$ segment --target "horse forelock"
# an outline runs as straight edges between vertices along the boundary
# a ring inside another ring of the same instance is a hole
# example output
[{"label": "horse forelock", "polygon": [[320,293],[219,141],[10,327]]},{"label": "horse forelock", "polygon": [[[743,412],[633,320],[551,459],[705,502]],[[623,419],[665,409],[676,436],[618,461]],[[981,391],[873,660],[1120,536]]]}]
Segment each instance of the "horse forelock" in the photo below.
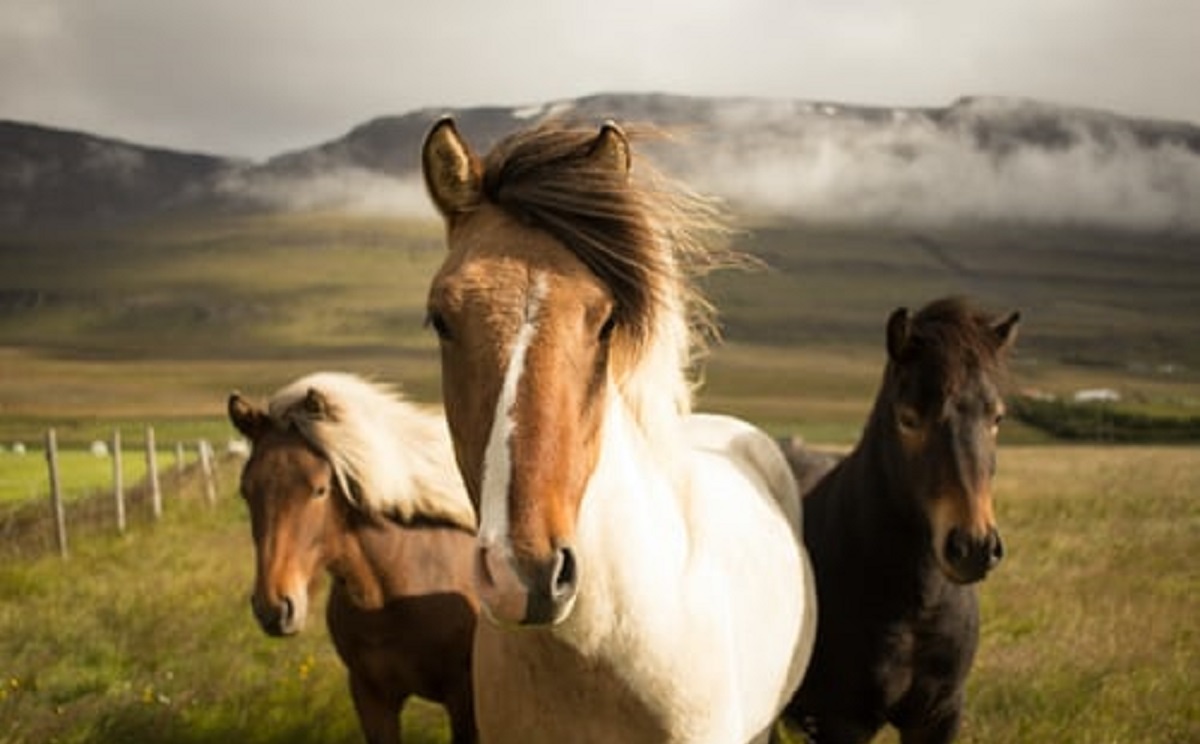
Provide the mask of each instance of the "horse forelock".
[{"label": "horse forelock", "polygon": [[[661,420],[664,407],[673,412],[672,419],[691,410],[692,382],[687,375],[693,361],[714,334],[711,308],[692,281],[698,274],[736,259],[719,244],[726,231],[716,204],[640,162],[628,173],[588,157],[597,134],[593,127],[551,121],[501,140],[484,160],[483,198],[521,221],[549,233],[584,264],[612,293],[616,325],[612,345],[612,374],[635,416],[645,426]],[[655,133],[653,129],[635,126],[624,130],[635,140]]]},{"label": "horse forelock", "polygon": [[[352,506],[366,513],[384,515],[409,523],[418,517],[474,529],[474,511],[461,485],[444,419],[405,400],[389,388],[346,373],[321,372],[298,379],[275,392],[268,405],[268,413],[277,426],[291,427],[330,462],[340,491]],[[327,402],[327,412],[319,415],[311,413],[304,404],[309,390],[318,390]]]},{"label": "horse forelock", "polygon": [[912,317],[910,341],[913,357],[923,359],[925,364],[937,365],[942,397],[947,398],[957,393],[974,375],[982,375],[999,383],[1003,382],[1007,368],[1005,355],[994,330],[994,319],[964,298],[953,297],[934,301],[919,311]]}]

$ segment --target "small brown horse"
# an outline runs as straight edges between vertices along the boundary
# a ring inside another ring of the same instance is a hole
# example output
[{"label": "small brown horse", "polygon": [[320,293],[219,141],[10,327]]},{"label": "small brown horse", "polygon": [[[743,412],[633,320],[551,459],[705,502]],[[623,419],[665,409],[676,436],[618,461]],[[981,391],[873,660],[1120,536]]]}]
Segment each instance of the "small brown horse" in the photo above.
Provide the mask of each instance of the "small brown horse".
[{"label": "small brown horse", "polygon": [[1016,337],[1017,312],[996,323],[963,300],[952,298],[933,302],[911,318],[904,308],[894,311],[887,324],[888,361],[880,390],[864,433],[856,447],[805,496],[804,536],[814,565],[818,592],[817,643],[808,673],[784,717],[802,726],[816,742],[867,742],[887,722],[899,729],[903,743],[952,741],[959,728],[965,683],[978,642],[978,603],[972,583],[981,580],[1000,561],[1004,549],[994,520],[991,485],[995,469],[996,435],[1004,411],[1000,382],[1007,353]]},{"label": "small brown horse", "polygon": [[475,516],[460,482],[443,418],[421,410],[354,376],[321,372],[301,379],[274,394],[266,411],[255,407],[235,393],[228,401],[229,418],[252,443],[252,452],[242,472],[241,491],[249,509],[258,563],[251,607],[265,632],[278,637],[297,633],[306,624],[309,588],[324,568],[334,577],[327,607],[327,624],[338,654],[349,671],[351,693],[365,738],[372,744],[393,744],[400,741],[399,713],[410,694],[443,703],[449,715],[455,744],[476,741],[470,669],[478,606],[472,589]]}]

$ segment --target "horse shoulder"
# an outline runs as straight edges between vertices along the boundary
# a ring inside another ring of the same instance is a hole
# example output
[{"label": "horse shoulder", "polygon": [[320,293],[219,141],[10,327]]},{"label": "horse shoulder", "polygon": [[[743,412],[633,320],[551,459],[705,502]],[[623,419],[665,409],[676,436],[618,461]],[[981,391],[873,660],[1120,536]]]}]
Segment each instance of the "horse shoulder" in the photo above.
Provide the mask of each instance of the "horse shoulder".
[{"label": "horse shoulder", "polygon": [[[720,600],[733,636],[740,639],[731,664],[744,706],[740,713],[743,723],[768,722],[799,685],[815,639],[815,590],[811,569],[800,539],[800,500],[790,467],[774,440],[749,423],[725,416],[693,415],[687,421],[694,460],[691,499],[708,513],[692,540],[706,543],[713,552],[728,559],[727,563],[712,566],[713,573],[724,578],[725,593]],[[792,656],[780,658],[780,648],[792,649]]]},{"label": "horse shoulder", "polygon": [[723,456],[754,483],[774,501],[799,539],[801,524],[800,495],[788,461],[774,440],[761,430],[745,421],[729,416],[714,414],[693,414],[687,420],[688,442],[694,450]]}]

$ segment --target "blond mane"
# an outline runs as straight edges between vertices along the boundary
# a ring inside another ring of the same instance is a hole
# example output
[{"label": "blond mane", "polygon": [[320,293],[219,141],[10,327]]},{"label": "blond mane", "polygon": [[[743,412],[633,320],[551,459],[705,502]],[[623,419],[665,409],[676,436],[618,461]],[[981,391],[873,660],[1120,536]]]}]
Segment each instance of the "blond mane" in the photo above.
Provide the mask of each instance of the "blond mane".
[{"label": "blond mane", "polygon": [[277,391],[268,402],[268,414],[279,426],[292,426],[309,443],[329,460],[341,491],[352,505],[368,513],[385,515],[407,523],[419,518],[449,523],[474,531],[476,523],[475,513],[461,481],[444,418],[404,400],[391,389],[347,373],[321,372],[300,378]]}]

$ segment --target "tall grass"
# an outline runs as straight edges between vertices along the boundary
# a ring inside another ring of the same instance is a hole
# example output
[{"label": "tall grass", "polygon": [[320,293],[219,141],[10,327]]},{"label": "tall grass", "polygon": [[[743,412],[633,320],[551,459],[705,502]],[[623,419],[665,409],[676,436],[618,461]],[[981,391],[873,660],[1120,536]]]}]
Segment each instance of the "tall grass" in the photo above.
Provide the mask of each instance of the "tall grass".
[{"label": "tall grass", "polygon": [[[243,507],[231,493],[235,474],[228,462],[222,467],[223,496],[213,510],[194,497],[176,505],[162,522],[118,537],[94,537],[74,544],[69,561],[48,557],[0,564],[0,742],[251,742],[358,742],[360,738],[340,667],[319,618],[299,637],[281,641],[262,636],[245,602],[252,577],[252,548]],[[1200,698],[1196,696],[1195,670],[1200,664],[1200,567],[1193,561],[1200,542],[1200,453],[1186,447],[1004,447],[998,480],[999,516],[1009,553],[999,570],[980,586],[984,620],[980,653],[970,680],[963,742],[1176,742],[1200,740]],[[406,715],[412,742],[447,742],[445,718],[431,705],[418,705]]]},{"label": "tall grass", "polygon": [[1009,553],[998,572],[981,587],[984,622],[981,651],[970,682],[966,741],[1147,742],[1200,741],[1200,705],[1195,670],[1200,667],[1200,567],[1194,559],[1200,544],[1200,452],[1193,448],[1142,447],[1132,448],[1020,448],[1004,452],[998,484],[1000,517]]},{"label": "tall grass", "polygon": [[[225,492],[214,510],[195,497],[173,505],[162,522],[132,530],[123,537],[97,537],[74,543],[69,561],[50,556],[0,565],[0,742],[97,742],[192,743],[357,742],[360,738],[341,667],[319,618],[324,602],[315,603],[316,622],[301,636],[285,640],[267,639],[253,621],[247,600],[253,573],[253,552],[243,506],[229,492],[236,473],[228,463],[221,472]],[[418,704],[409,715],[408,741],[435,742],[447,738],[440,710]]]}]

